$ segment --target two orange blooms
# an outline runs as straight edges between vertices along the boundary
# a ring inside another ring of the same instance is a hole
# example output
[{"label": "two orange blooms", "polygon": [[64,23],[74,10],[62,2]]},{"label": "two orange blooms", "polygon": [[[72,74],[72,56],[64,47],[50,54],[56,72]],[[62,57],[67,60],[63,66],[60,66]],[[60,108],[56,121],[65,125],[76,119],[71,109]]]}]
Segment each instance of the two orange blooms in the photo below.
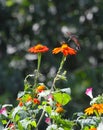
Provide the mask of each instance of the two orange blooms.
[{"label": "two orange blooms", "polygon": [[[61,47],[54,48],[52,51],[53,54],[56,54],[60,52],[63,53],[64,56],[73,55],[74,55],[78,52],[76,50],[70,47],[65,43],[64,42],[61,46]],[[29,52],[34,53],[43,53],[48,51],[50,49],[48,47],[43,45],[39,43],[39,44],[36,45],[28,49]]]}]

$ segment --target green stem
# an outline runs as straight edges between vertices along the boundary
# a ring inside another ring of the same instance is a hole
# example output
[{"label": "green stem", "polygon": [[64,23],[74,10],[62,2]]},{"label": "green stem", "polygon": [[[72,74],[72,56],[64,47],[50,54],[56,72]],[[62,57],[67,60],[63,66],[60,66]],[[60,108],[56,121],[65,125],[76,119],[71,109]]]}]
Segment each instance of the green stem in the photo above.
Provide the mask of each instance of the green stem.
[{"label": "green stem", "polygon": [[41,62],[41,58],[42,54],[40,53],[38,53],[38,64],[37,69],[39,73],[39,71]]},{"label": "green stem", "polygon": [[38,127],[45,113],[45,105],[42,112],[42,113],[37,124],[36,129],[37,130],[38,130]]},{"label": "green stem", "polygon": [[55,88],[55,84],[58,79],[58,76],[60,73],[66,60],[66,56],[63,55],[60,65],[60,66],[56,75],[53,82],[51,89],[51,91]]},{"label": "green stem", "polygon": [[99,113],[95,110],[94,111],[94,112],[96,116],[96,117],[100,117]]},{"label": "green stem", "polygon": [[9,120],[6,125],[5,128],[7,128],[11,121]]},{"label": "green stem", "polygon": [[38,62],[36,75],[34,84],[36,84],[33,86],[36,86],[39,75],[40,66],[41,62],[41,55],[42,57],[41,53],[38,53]]}]

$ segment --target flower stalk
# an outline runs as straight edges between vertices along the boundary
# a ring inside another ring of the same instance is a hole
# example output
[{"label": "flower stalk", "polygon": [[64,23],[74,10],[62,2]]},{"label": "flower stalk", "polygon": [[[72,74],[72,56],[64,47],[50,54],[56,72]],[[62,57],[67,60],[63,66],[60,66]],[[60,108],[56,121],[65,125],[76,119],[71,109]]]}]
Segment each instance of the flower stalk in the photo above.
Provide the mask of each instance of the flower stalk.
[{"label": "flower stalk", "polygon": [[52,92],[55,87],[55,84],[58,79],[58,75],[60,74],[64,64],[66,60],[66,56],[63,55],[60,65],[60,66],[56,75],[53,81],[52,88],[51,86],[51,90]]},{"label": "flower stalk", "polygon": [[39,125],[41,121],[44,116],[45,112],[45,105],[42,112],[42,113],[39,119],[36,127],[37,129],[35,130],[37,130]]},{"label": "flower stalk", "polygon": [[34,83],[34,87],[36,87],[37,83],[37,82],[39,75],[40,71],[39,73],[40,69],[41,59],[42,54],[40,53],[38,53],[38,61],[36,74]]}]

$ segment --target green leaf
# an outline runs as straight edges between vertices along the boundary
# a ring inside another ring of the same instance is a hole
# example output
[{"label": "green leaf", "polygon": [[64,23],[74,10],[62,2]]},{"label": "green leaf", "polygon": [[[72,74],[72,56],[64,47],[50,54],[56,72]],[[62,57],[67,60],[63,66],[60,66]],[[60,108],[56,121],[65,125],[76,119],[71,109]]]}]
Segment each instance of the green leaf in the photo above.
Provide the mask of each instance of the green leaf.
[{"label": "green leaf", "polygon": [[20,122],[23,128],[26,129],[27,129],[28,125],[32,122],[26,118],[20,121]]},{"label": "green leaf", "polygon": [[45,110],[47,113],[51,113],[52,108],[50,106],[46,106]]},{"label": "green leaf", "polygon": [[19,130],[24,130],[20,122],[18,122],[18,126]]},{"label": "green leaf", "polygon": [[[90,116],[86,119],[79,119],[77,120],[78,124],[82,125],[81,126],[81,128],[84,128],[86,129],[85,126],[89,126],[93,125],[96,126],[96,123],[99,122],[99,118],[98,118],[94,116]],[[83,129],[83,130],[84,130],[85,129]],[[88,130],[88,129],[87,128],[87,130]]]},{"label": "green leaf", "polygon": [[20,122],[23,128],[27,130],[28,129],[28,125],[33,125],[31,126],[36,127],[36,122],[34,121],[29,120],[29,118],[26,118],[20,121]]},{"label": "green leaf", "polygon": [[[26,119],[21,120],[18,125],[19,125],[19,129],[22,130],[25,130],[23,129],[27,130],[30,124],[32,127],[36,127],[36,122],[34,121],[29,120],[29,118],[24,118]],[[21,128],[22,129],[20,129],[20,128]]]},{"label": "green leaf", "polygon": [[19,98],[23,96],[25,93],[25,91],[20,91],[22,92],[19,92],[17,97]]},{"label": "green leaf", "polygon": [[71,94],[71,89],[69,88],[62,88],[64,89],[60,89],[60,91],[68,94]]},{"label": "green leaf", "polygon": [[83,130],[89,130],[89,127],[87,126],[85,126]]},{"label": "green leaf", "polygon": [[6,6],[10,7],[13,6],[14,3],[13,0],[6,0]]},{"label": "green leaf", "polygon": [[20,119],[23,119],[27,117],[28,115],[29,114],[25,111],[23,110],[19,110],[21,111],[18,111],[18,115],[20,116]]},{"label": "green leaf", "polygon": [[2,120],[3,125],[4,124],[7,124],[7,121],[6,120]]},{"label": "green leaf", "polygon": [[25,94],[22,98],[22,99],[25,103],[27,101],[30,96],[31,98],[31,95],[29,94]]},{"label": "green leaf", "polygon": [[1,107],[13,107],[13,105],[11,104],[5,104]]},{"label": "green leaf", "polygon": [[43,101],[42,104],[42,105],[46,105],[47,103],[47,101]]},{"label": "green leaf", "polygon": [[43,109],[42,105],[40,105],[39,104],[38,109]]},{"label": "green leaf", "polygon": [[13,109],[12,116],[13,120],[14,119],[16,114],[21,110],[22,110],[22,107],[17,106],[17,107]]},{"label": "green leaf", "polygon": [[25,91],[29,90],[31,85],[26,81],[24,79],[24,89]]},{"label": "green leaf", "polygon": [[15,119],[16,123],[18,120],[19,122],[20,116],[16,114]]},{"label": "green leaf", "polygon": [[65,81],[67,80],[65,76],[63,75],[58,75],[58,78],[62,80],[66,80]]},{"label": "green leaf", "polygon": [[30,124],[34,127],[38,126],[37,125],[35,121],[32,121]]},{"label": "green leaf", "polygon": [[56,124],[63,126],[61,127],[65,129],[63,130],[72,130],[74,123],[75,122],[65,119],[63,119],[59,116],[54,116],[50,117],[56,122]]},{"label": "green leaf", "polygon": [[59,93],[54,93],[53,96],[54,96],[54,100],[55,100],[59,103],[63,105],[66,105],[71,99],[70,95],[66,94],[67,93],[63,93],[57,92]]}]

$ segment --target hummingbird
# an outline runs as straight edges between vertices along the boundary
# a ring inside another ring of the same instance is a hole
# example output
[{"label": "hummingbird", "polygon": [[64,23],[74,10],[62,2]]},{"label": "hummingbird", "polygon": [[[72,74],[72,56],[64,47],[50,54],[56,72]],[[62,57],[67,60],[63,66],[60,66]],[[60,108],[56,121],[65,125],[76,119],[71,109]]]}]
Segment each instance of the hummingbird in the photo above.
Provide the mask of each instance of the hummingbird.
[{"label": "hummingbird", "polygon": [[80,43],[78,39],[78,36],[71,33],[72,32],[67,32],[68,37],[69,37],[68,41],[72,41],[70,40],[74,41],[74,42],[76,45],[76,49],[79,50],[80,50]]}]

